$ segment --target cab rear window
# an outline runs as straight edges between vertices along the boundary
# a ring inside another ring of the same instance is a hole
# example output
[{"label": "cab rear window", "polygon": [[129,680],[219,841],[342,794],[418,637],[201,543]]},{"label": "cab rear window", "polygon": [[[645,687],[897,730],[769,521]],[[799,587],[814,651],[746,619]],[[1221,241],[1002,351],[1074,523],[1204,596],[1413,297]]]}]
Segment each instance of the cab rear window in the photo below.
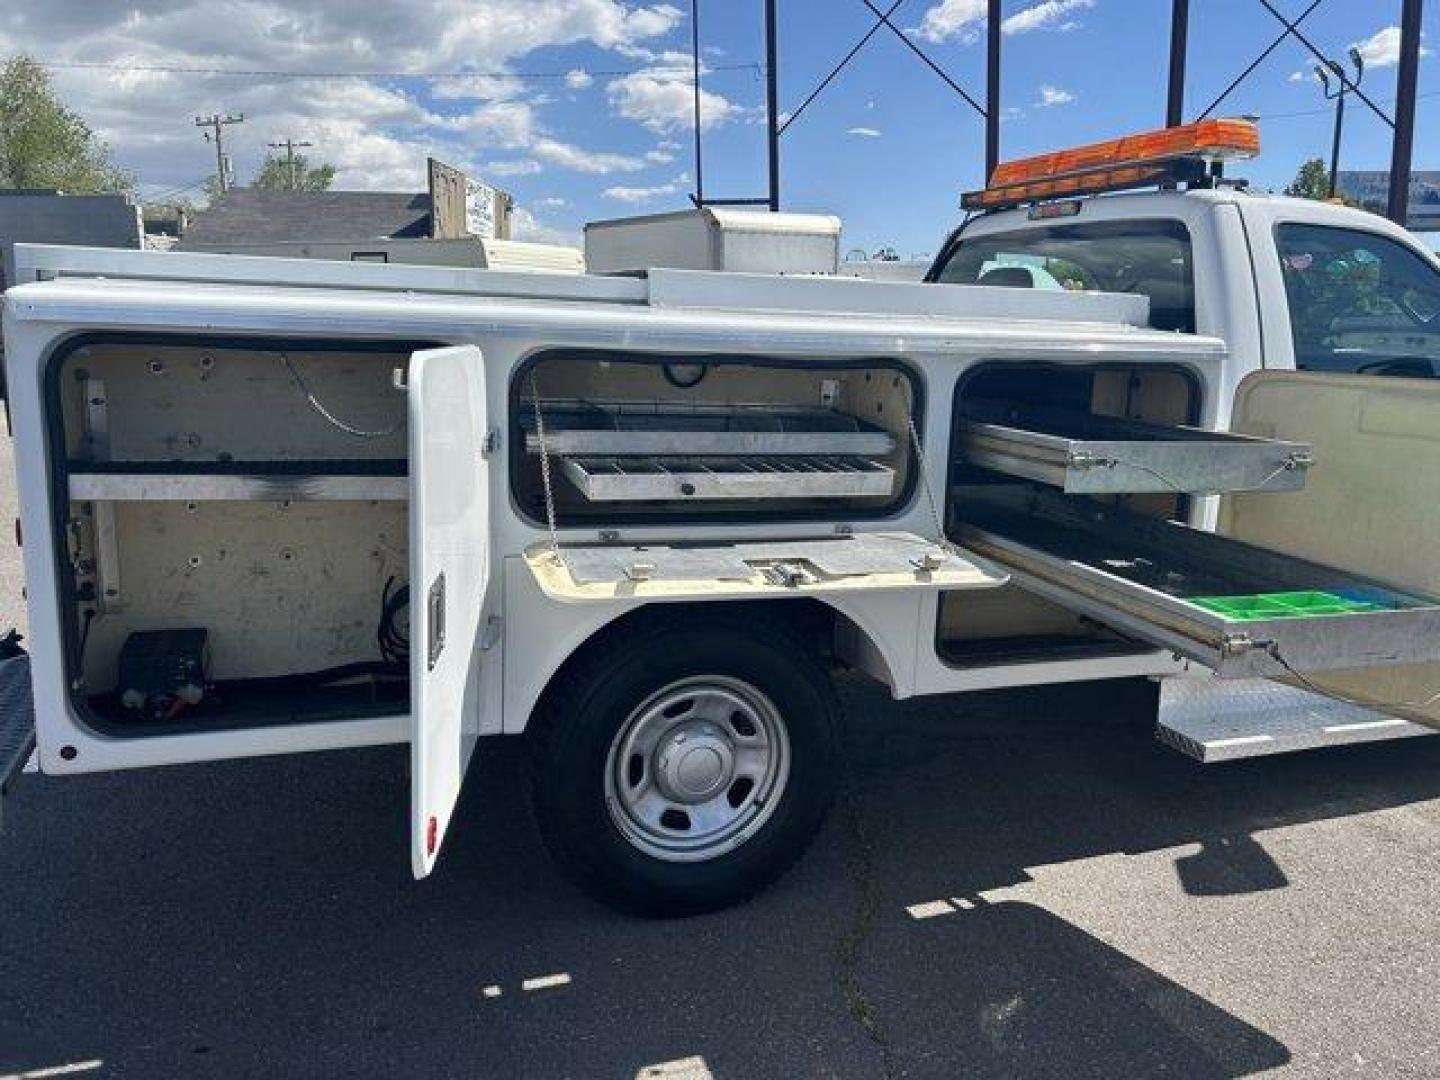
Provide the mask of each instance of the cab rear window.
[{"label": "cab rear window", "polygon": [[1057,224],[964,238],[952,250],[933,280],[951,284],[976,284],[1054,290],[1142,293],[1151,300],[1150,325],[1157,329],[1194,332],[1196,326],[1192,251],[1189,232],[1181,222],[1171,219]]}]

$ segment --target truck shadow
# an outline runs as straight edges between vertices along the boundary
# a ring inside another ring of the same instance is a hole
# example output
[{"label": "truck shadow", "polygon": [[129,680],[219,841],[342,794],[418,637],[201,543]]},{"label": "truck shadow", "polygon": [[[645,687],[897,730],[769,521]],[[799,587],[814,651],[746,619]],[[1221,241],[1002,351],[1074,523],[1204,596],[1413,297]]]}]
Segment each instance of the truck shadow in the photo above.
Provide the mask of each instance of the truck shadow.
[{"label": "truck shadow", "polygon": [[[1440,796],[1440,738],[1202,770],[1155,743],[1144,724],[1129,723],[1117,695],[1039,692],[965,701],[893,703],[871,687],[847,686],[853,763],[843,804],[806,859],[779,885],[742,908],[681,922],[643,922],[612,914],[577,895],[545,860],[524,804],[519,745],[483,746],[438,872],[422,884],[409,880],[405,754],[396,748],[55,781],[30,776],[17,788],[0,862],[0,1074],[99,1059],[103,1076],[354,1076],[581,1077],[697,1075],[697,1058],[713,1077],[828,1076],[1242,1076],[1288,1062],[1289,1050],[1272,1037],[1036,903],[981,895],[1027,881],[1028,867],[1203,843],[1176,865],[1187,892],[1201,894],[1284,887],[1283,872],[1247,848],[1254,831]],[[912,920],[904,906],[934,897],[973,898],[947,918]]]}]

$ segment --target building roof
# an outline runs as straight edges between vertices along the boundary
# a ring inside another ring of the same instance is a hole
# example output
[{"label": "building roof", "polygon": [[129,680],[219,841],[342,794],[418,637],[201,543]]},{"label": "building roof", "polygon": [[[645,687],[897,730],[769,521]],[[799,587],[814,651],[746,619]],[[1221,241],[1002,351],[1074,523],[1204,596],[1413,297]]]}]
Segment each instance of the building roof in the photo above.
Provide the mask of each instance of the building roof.
[{"label": "building roof", "polygon": [[431,199],[428,193],[402,193],[347,191],[294,192],[236,188],[215,199],[209,208],[195,213],[178,247],[185,250],[213,249],[233,245],[285,241],[348,242],[396,238],[419,238],[431,235]]}]

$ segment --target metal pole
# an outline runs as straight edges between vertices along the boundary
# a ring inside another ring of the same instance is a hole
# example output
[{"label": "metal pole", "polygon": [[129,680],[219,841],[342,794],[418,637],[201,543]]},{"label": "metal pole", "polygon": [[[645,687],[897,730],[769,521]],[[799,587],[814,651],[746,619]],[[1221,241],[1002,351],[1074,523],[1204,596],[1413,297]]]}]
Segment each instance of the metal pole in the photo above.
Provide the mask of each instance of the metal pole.
[{"label": "metal pole", "polygon": [[780,169],[779,144],[777,0],[766,0],[765,13],[767,88],[767,136],[769,181],[768,186],[769,211],[778,212],[780,208]]},{"label": "metal pole", "polygon": [[1189,0],[1173,0],[1172,11],[1166,127],[1181,126],[1184,122],[1184,101],[1188,44],[1188,26]]},{"label": "metal pole", "polygon": [[693,200],[696,207],[704,207],[701,117],[700,56],[699,0],[692,0],[692,60],[693,68],[694,138],[695,195]]},{"label": "metal pole", "polygon": [[1001,0],[988,0],[987,11],[987,89],[985,119],[985,182],[987,186],[999,162],[1001,105],[1001,43],[1002,5]]},{"label": "metal pole", "polygon": [[1337,192],[1338,174],[1344,116],[1345,99],[1346,95],[1345,85],[1342,81],[1340,90],[1336,97],[1336,107],[1328,188],[1328,198],[1335,199]]},{"label": "metal pole", "polygon": [[1401,40],[1389,191],[1386,217],[1404,226],[1407,214],[1412,161],[1418,67],[1421,33],[1422,0],[1404,0],[1401,23]]},{"label": "metal pole", "polygon": [[[213,138],[216,147],[217,169],[217,184],[219,192],[223,194],[229,189],[223,147],[223,126],[244,122],[244,113],[234,115],[211,114],[207,117],[195,117],[195,127],[213,129]],[[208,142],[212,137],[211,133],[207,131],[205,136]]]}]

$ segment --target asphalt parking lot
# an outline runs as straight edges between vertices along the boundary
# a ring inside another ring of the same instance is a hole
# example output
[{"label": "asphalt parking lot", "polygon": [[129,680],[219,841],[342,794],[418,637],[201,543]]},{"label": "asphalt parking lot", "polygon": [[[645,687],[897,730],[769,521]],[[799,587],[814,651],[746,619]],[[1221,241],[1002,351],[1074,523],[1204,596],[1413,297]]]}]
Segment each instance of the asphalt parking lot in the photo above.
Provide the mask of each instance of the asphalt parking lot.
[{"label": "asphalt parking lot", "polygon": [[[23,776],[9,802],[0,850],[0,1077],[686,1077],[1237,1077],[1275,1071],[1303,1077],[1440,1076],[1440,737],[1201,768],[1154,742],[1129,687],[1072,688],[896,703],[861,681],[845,684],[851,761],[841,802],[808,856],[776,889],[732,911],[684,921],[642,922],[599,908],[572,890],[549,865],[526,812],[519,745],[483,745],[438,873],[421,884],[409,878],[405,754],[397,747],[67,779]],[[0,538],[0,611],[10,620],[20,579],[7,539]]]}]

